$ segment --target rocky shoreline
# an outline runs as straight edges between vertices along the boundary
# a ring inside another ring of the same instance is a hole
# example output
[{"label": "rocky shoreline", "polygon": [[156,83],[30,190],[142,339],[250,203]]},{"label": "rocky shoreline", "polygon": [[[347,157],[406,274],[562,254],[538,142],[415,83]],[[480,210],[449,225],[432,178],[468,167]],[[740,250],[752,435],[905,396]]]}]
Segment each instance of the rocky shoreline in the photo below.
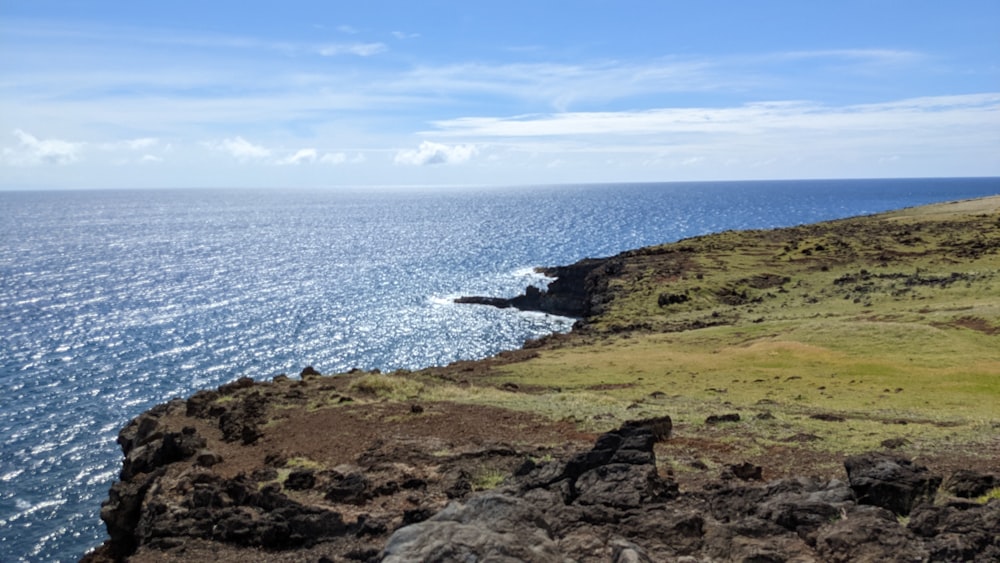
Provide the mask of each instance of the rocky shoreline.
[{"label": "rocky shoreline", "polygon": [[[943,478],[904,457],[883,451],[847,457],[843,480],[803,476],[761,483],[759,467],[733,466],[699,490],[683,490],[657,466],[655,446],[671,438],[670,417],[635,421],[597,437],[588,450],[581,442],[565,448],[526,447],[495,443],[440,455],[426,450],[427,444],[382,441],[371,444],[351,463],[324,469],[270,454],[256,470],[230,475],[216,470],[224,460],[217,447],[256,448],[267,430],[259,426],[276,398],[305,387],[322,389],[329,378],[305,376],[305,386],[287,378],[265,384],[244,380],[157,407],[135,419],[121,432],[118,440],[125,454],[123,469],[100,513],[112,538],[83,561],[289,561],[459,561],[478,560],[559,561],[995,561],[1000,559],[1000,499],[983,504],[970,500],[1000,484],[999,476],[963,470],[947,478],[945,502],[938,491]],[[488,461],[507,468],[498,487],[476,492],[472,470]]]}]

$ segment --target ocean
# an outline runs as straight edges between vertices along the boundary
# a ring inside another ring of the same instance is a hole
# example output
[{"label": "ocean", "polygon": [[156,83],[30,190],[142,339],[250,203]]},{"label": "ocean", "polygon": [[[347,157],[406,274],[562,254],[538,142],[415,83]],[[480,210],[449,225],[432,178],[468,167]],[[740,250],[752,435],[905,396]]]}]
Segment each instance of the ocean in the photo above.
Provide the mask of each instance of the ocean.
[{"label": "ocean", "polygon": [[265,380],[281,373],[294,375],[309,364],[325,374],[353,369],[411,369],[488,356],[548,333],[570,330],[573,319],[451,303],[458,295],[514,296],[529,284],[545,284],[533,267],[564,264],[715,231],[788,226],[943,201],[1000,194],[1000,178],[569,185],[493,188],[45,191],[0,191],[0,561],[75,561],[107,537],[98,510],[120,468],[121,456],[114,439],[123,424],[153,405],[244,376]]}]

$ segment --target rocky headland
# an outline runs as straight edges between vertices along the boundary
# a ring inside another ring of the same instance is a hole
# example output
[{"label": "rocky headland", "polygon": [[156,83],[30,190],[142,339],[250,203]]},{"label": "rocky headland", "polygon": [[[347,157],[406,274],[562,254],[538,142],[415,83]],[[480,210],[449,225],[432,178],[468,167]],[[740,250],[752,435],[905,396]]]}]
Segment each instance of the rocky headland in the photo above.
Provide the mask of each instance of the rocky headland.
[{"label": "rocky headland", "polygon": [[538,272],[554,279],[545,290],[529,285],[523,294],[510,298],[483,296],[465,296],[455,299],[456,303],[486,305],[501,308],[515,308],[520,310],[542,312],[555,315],[585,319],[600,314],[606,297],[609,280],[621,271],[622,263],[620,258],[605,258],[601,259],[585,259],[571,265],[566,266],[539,268]]},{"label": "rocky headland", "polygon": [[[492,358],[406,373],[355,372],[325,376],[312,369],[264,382],[243,379],[158,406],[132,420],[119,434],[124,466],[100,512],[111,538],[85,561],[742,561],[1000,561],[1000,360],[995,353],[1000,327],[1000,197],[977,201],[782,230],[714,235],[546,270],[556,281],[515,298],[472,297],[462,302],[549,312],[582,319],[572,333],[549,337]],[[968,395],[958,389],[966,372],[974,385]],[[902,359],[881,338],[892,339]]]}]

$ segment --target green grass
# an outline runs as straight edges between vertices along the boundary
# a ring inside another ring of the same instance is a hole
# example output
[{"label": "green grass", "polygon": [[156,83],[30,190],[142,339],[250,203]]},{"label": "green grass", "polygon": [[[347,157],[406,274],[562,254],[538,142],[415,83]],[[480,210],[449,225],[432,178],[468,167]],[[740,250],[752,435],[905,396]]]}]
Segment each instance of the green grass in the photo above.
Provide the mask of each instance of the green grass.
[{"label": "green grass", "polygon": [[1000,499],[1000,486],[989,491],[985,494],[975,499],[976,503],[985,504],[993,500]]},{"label": "green grass", "polygon": [[[508,393],[489,388],[423,390],[446,400],[488,404],[536,412],[556,420],[573,420],[589,430],[610,427],[625,419],[665,414],[696,429],[709,413],[774,411],[782,426],[744,424],[740,429],[765,444],[795,432],[813,433],[823,438],[804,447],[844,451],[876,447],[887,436],[902,436],[921,446],[953,440],[973,445],[1000,419],[1000,249],[1000,218],[994,201],[991,213],[962,214],[970,205],[928,209],[772,231],[727,232],[666,245],[626,258],[624,272],[609,284],[614,295],[610,308],[592,321],[590,333],[562,347],[540,349],[536,358],[497,369],[489,384],[513,383],[538,391],[531,393]],[[660,294],[685,294],[687,301],[660,307]],[[833,423],[808,418],[816,413],[838,413],[848,421]]]},{"label": "green grass", "polygon": [[472,475],[471,485],[474,491],[484,491],[494,489],[500,485],[507,476],[506,472],[500,470],[495,468],[487,467],[482,467]]},{"label": "green grass", "polygon": [[383,399],[397,400],[401,401],[420,397],[424,390],[424,384],[416,379],[403,375],[379,374],[366,374],[351,382],[349,388],[350,392],[374,396]]}]

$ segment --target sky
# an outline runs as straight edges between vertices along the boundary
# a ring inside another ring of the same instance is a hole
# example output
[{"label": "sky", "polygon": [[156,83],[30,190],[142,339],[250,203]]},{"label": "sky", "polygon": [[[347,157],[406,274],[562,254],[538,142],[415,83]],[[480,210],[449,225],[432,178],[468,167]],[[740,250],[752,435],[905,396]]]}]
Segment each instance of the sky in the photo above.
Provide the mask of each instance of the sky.
[{"label": "sky", "polygon": [[770,179],[1000,176],[1000,0],[990,0],[524,1],[210,1],[0,0],[0,189],[65,188],[459,186]]}]

